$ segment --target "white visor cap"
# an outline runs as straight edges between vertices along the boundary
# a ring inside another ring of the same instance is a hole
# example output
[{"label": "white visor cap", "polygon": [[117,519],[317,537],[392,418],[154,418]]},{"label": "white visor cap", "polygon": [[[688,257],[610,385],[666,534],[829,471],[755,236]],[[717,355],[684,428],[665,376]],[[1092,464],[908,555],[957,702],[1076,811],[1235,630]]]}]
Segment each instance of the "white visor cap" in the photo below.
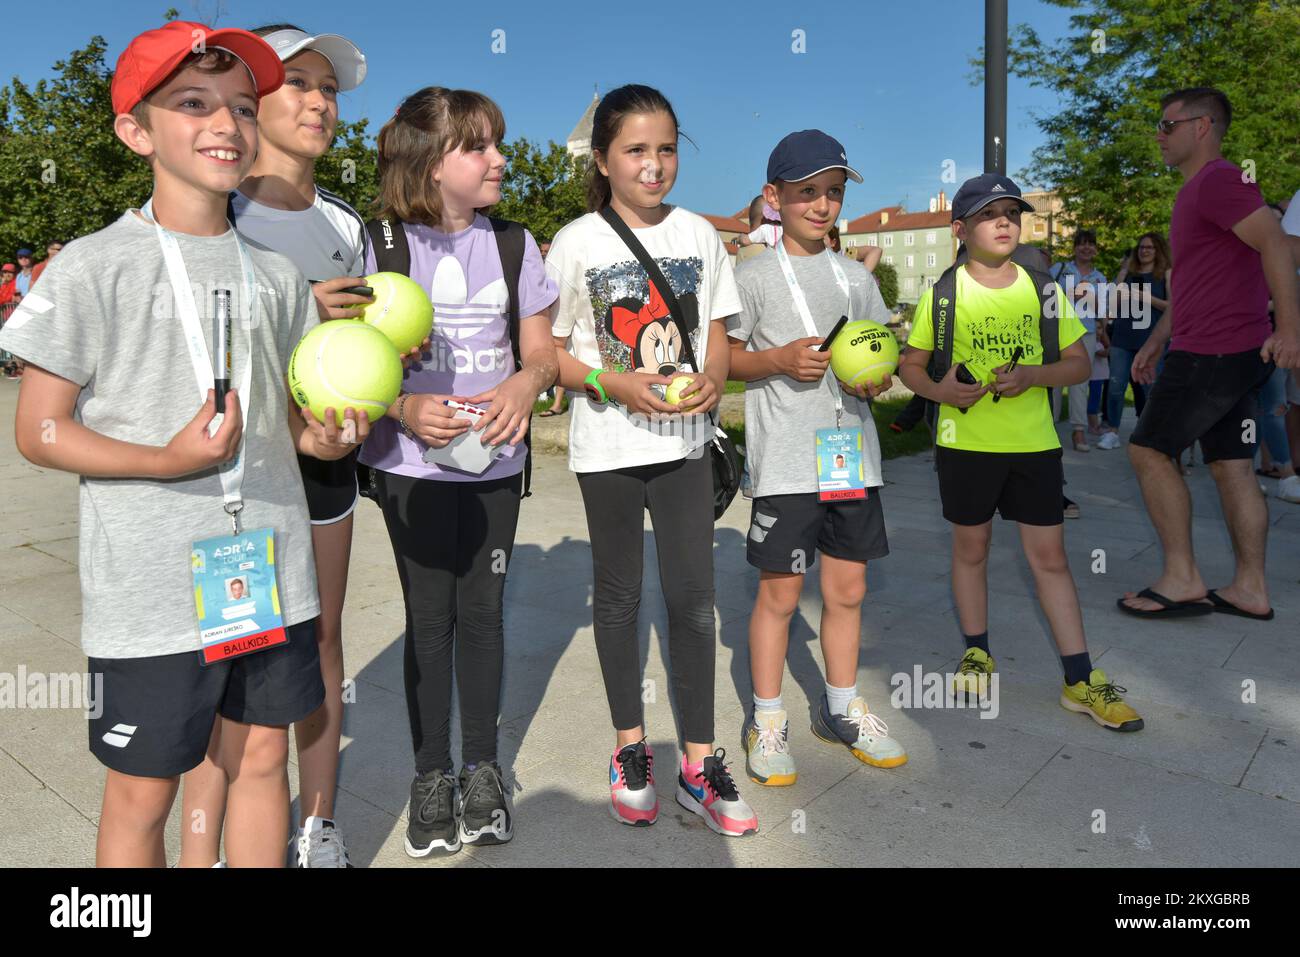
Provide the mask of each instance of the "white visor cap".
[{"label": "white visor cap", "polygon": [[302,31],[286,29],[269,34],[263,38],[274,50],[283,63],[299,53],[309,49],[327,58],[333,67],[341,92],[352,90],[359,86],[366,76],[367,68],[365,57],[354,43],[342,36],[329,34],[313,36]]}]

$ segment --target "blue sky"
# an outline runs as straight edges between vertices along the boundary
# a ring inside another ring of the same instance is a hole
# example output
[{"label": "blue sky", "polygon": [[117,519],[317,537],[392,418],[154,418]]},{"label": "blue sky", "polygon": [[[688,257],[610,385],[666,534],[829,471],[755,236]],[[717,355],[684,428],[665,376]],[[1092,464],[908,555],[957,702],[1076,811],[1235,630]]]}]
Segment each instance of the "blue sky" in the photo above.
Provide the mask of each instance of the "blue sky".
[{"label": "blue sky", "polygon": [[[374,132],[407,92],[432,84],[479,89],[502,105],[509,138],[565,141],[597,87],[602,92],[631,81],[657,86],[668,96],[695,148],[683,141],[681,171],[671,199],[696,211],[729,216],[762,187],[768,152],[785,133],[818,127],[840,139],[866,183],[849,185],[844,215],[852,217],[898,201],[920,211],[938,190],[956,191],[940,179],[944,160],[956,163],[958,181],[981,170],[984,92],[969,82],[969,61],[983,41],[983,4],[978,0],[926,0],[922,3],[849,0],[834,14],[820,5],[770,2],[542,3],[317,2],[298,0],[171,0],[184,18],[242,27],[281,21],[297,23],[309,31],[342,33],[355,41],[369,57],[369,75],[363,86],[343,97],[342,114],[347,120],[368,116]],[[111,62],[135,33],[161,23],[167,0],[104,3],[64,0],[51,8],[36,3],[12,4],[6,12],[0,76],[34,81],[50,74],[53,63],[97,33],[107,38]],[[1008,169],[1015,176],[1041,141],[1031,113],[1055,108],[1051,95],[1012,77],[1009,90]],[[1036,0],[1010,0],[1010,23],[1029,22],[1047,39],[1068,29],[1069,13]],[[804,30],[806,53],[792,52],[794,30]],[[504,31],[505,53],[493,53],[493,32]]]}]

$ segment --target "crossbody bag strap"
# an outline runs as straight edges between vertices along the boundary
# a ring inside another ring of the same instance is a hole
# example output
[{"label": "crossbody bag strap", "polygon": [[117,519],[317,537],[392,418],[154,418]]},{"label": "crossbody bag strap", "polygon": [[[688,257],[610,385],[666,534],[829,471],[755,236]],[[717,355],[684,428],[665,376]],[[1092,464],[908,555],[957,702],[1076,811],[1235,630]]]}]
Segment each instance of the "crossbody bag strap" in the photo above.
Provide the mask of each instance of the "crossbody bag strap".
[{"label": "crossbody bag strap", "polygon": [[[702,373],[703,369],[694,352],[679,301],[656,262],[635,236],[633,232],[612,207],[607,205],[600,210],[600,214],[626,244],[645,271],[650,282],[656,287],[682,332],[683,345],[686,356],[696,373]],[[717,426],[717,415],[711,411],[710,418]]]}]

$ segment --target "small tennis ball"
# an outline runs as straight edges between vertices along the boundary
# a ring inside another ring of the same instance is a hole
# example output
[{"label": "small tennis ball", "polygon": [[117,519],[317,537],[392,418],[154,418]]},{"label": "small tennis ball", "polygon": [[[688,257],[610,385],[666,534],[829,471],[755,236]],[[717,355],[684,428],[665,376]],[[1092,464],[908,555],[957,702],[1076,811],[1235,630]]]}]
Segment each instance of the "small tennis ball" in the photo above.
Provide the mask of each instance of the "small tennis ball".
[{"label": "small tennis ball", "polygon": [[433,325],[433,306],[426,292],[417,282],[400,273],[382,272],[365,277],[365,284],[373,289],[374,302],[367,306],[358,318],[377,328],[387,336],[399,352],[403,354],[418,346],[430,335]]},{"label": "small tennis ball", "polygon": [[665,395],[665,400],[668,404],[675,405],[680,405],[683,400],[682,393],[693,384],[694,380],[691,376],[679,375],[668,385]]},{"label": "small tennis ball", "polygon": [[899,356],[899,345],[893,333],[880,324],[867,320],[859,320],[845,325],[831,345],[831,367],[837,379],[854,389],[868,383],[879,385],[898,368]]},{"label": "small tennis ball", "polygon": [[325,409],[333,407],[337,424],[342,428],[345,408],[351,407],[367,414],[371,423],[376,423],[398,396],[403,378],[402,362],[396,348],[380,330],[351,318],[323,322],[307,333],[294,350],[289,361],[288,377],[291,393],[300,407],[308,407],[317,420],[325,422]]}]

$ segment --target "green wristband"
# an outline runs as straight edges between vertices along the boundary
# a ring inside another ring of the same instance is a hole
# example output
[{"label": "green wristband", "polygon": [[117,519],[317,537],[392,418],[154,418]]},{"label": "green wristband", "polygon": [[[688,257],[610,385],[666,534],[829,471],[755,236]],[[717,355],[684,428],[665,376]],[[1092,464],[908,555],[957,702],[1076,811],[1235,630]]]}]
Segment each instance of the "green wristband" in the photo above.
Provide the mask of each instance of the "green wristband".
[{"label": "green wristband", "polygon": [[593,401],[603,404],[609,402],[608,397],[604,389],[599,382],[599,377],[606,371],[602,369],[593,369],[586,377],[584,381],[584,388],[588,397]]}]

